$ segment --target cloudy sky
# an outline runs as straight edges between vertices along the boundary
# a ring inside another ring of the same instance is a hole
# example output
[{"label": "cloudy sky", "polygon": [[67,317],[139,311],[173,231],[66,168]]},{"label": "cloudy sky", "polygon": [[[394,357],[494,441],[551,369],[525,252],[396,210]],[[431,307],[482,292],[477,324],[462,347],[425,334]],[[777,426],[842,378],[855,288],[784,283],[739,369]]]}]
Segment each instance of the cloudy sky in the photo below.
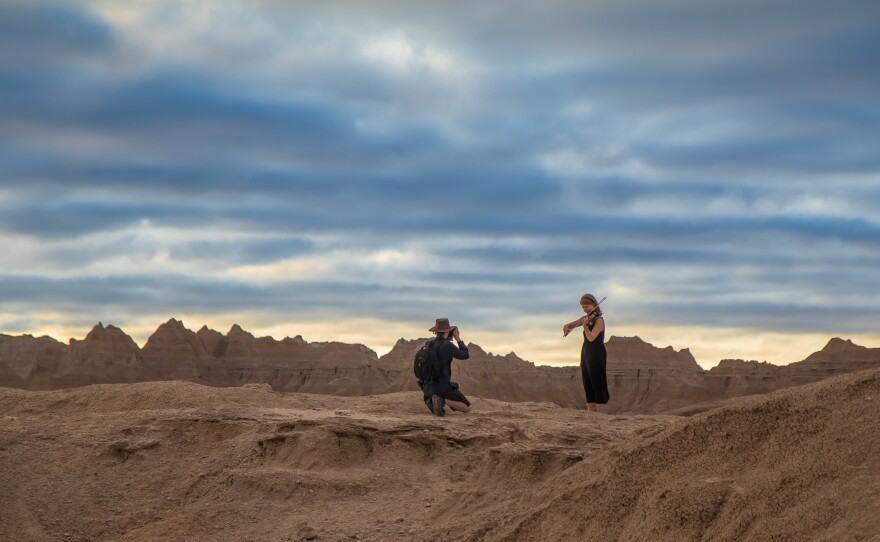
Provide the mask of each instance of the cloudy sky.
[{"label": "cloudy sky", "polygon": [[705,368],[731,357],[786,363],[802,359],[836,335],[880,347],[880,3],[867,1],[751,0],[472,2],[152,0],[55,2],[0,0],[0,333],[82,337],[98,320],[120,326],[141,344],[160,323],[174,316],[194,330],[204,324],[224,332],[235,322],[258,335],[361,342],[384,354],[399,337],[421,338],[436,317],[446,316],[462,328],[464,338],[498,354],[513,351],[538,364],[577,363],[580,338],[561,338],[561,324],[578,317],[581,293],[604,297],[610,335],[637,335],[658,346],[688,347]]}]

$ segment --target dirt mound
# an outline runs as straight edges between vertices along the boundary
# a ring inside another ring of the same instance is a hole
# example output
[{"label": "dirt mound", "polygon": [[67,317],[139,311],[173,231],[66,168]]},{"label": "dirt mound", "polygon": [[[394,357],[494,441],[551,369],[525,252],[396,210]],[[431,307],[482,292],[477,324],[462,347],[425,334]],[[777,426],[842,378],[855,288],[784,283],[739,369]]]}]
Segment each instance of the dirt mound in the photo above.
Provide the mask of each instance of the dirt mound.
[{"label": "dirt mound", "polygon": [[180,381],[94,386],[45,392],[0,389],[0,533],[12,540],[302,540],[408,540],[425,538],[449,510],[467,501],[484,521],[508,519],[510,513],[497,507],[489,491],[516,491],[562,471],[640,430],[660,430],[671,418],[595,416],[545,403],[510,403],[476,399],[476,413],[433,417],[415,392],[351,398],[274,392],[264,384],[237,388],[213,388]]},{"label": "dirt mound", "polygon": [[544,482],[520,509],[534,508],[509,529],[489,538],[500,540],[583,540],[586,535],[591,539],[624,540],[807,540],[860,540],[880,536],[880,477],[880,371],[872,370],[760,397],[739,400],[737,405],[718,409],[678,423],[646,441],[631,441],[614,448],[604,460],[583,461],[555,479]]},{"label": "dirt mound", "polygon": [[428,412],[417,393],[403,392],[378,396],[352,397],[278,393],[263,383],[237,388],[215,388],[183,382],[100,385],[45,393],[0,388],[0,533],[8,540],[337,540],[684,540],[743,540],[866,539],[880,535],[880,430],[880,371],[872,370],[748,399],[692,417],[593,415],[547,403],[514,403],[476,399],[474,413],[437,418]]}]

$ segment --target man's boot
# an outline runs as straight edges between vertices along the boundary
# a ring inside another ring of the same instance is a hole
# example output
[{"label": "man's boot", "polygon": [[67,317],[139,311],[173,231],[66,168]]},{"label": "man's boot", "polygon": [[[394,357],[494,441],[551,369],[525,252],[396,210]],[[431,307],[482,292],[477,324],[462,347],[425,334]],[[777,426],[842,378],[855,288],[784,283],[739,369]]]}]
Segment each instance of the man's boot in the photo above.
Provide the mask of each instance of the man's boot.
[{"label": "man's boot", "polygon": [[432,410],[434,414],[441,417],[445,416],[445,399],[443,396],[434,394],[431,399],[432,403]]}]

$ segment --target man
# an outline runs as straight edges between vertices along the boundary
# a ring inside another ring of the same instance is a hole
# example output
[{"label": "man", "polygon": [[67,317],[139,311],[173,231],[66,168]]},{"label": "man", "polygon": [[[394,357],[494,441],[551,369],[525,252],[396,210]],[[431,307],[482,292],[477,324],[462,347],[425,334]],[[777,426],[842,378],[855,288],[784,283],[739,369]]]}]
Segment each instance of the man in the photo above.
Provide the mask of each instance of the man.
[{"label": "man", "polygon": [[[429,348],[435,349],[442,369],[439,377],[432,382],[418,381],[423,392],[424,400],[429,409],[437,416],[444,416],[446,406],[457,412],[468,413],[471,409],[470,402],[459,389],[459,385],[451,380],[451,364],[453,359],[465,360],[469,358],[469,353],[466,345],[461,339],[457,326],[451,326],[447,318],[439,318],[429,330],[435,333],[435,339],[431,341]],[[456,340],[457,346],[453,344],[452,339]]]}]

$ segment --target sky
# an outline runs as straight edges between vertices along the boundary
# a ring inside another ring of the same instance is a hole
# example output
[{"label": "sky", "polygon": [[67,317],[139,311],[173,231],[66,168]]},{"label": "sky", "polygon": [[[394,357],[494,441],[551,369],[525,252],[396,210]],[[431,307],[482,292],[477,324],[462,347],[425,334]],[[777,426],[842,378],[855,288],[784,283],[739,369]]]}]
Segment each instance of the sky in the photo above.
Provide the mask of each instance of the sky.
[{"label": "sky", "polygon": [[837,335],[874,348],[880,345],[880,5],[870,1],[759,0],[398,2],[394,1],[82,1],[0,0],[0,333],[82,338],[97,321],[121,327],[142,346],[158,325],[174,316],[194,331],[203,325],[225,332],[235,323],[257,335],[364,343],[382,355],[400,338],[426,337],[435,318],[448,317],[465,339],[499,355],[512,351],[536,364],[577,364],[581,344],[577,333],[563,340],[561,326],[582,314],[578,301],[584,292],[603,298],[609,336],[637,336],[659,347],[688,348],[706,369],[729,357],[783,364],[801,360]]}]

